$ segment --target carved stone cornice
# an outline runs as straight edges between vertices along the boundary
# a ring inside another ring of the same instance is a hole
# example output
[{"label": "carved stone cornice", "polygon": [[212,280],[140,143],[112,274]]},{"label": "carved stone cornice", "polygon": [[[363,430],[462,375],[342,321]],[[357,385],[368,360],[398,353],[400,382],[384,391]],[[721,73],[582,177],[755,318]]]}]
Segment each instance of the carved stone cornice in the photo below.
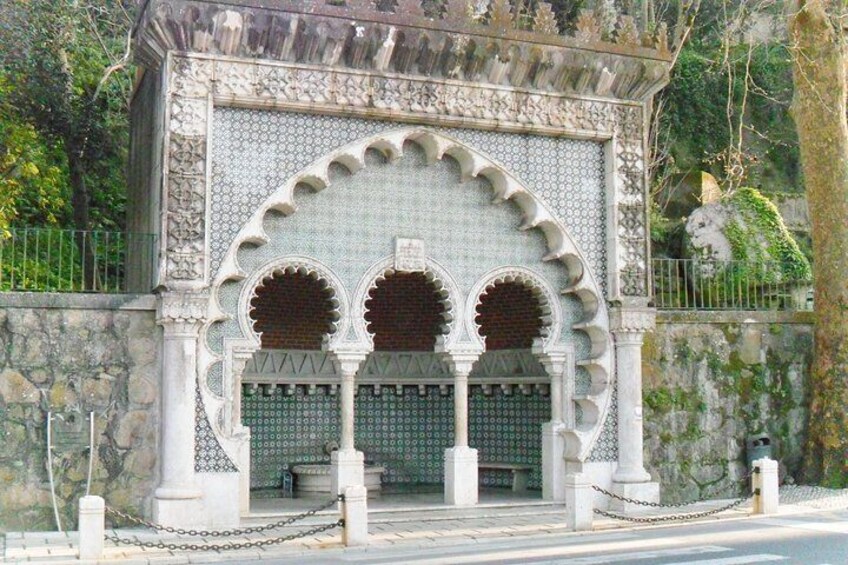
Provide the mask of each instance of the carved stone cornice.
[{"label": "carved stone cornice", "polygon": [[[407,1],[396,13],[380,12],[365,5],[339,6],[316,0],[278,0],[271,2],[256,0],[148,0],[135,27],[136,57],[144,67],[159,68],[169,51],[313,64],[378,72],[388,71],[433,78],[456,78],[471,82],[531,88],[552,92],[599,96],[624,100],[643,100],[667,83],[670,57],[663,34],[639,34],[631,20],[624,18],[626,33],[615,34],[616,43],[600,41],[599,37],[581,32],[574,37],[560,36],[544,2],[534,17],[534,31],[514,30],[515,20],[458,17],[449,9],[441,20],[429,18],[420,10],[411,9]],[[584,18],[596,17],[588,12]]]}]

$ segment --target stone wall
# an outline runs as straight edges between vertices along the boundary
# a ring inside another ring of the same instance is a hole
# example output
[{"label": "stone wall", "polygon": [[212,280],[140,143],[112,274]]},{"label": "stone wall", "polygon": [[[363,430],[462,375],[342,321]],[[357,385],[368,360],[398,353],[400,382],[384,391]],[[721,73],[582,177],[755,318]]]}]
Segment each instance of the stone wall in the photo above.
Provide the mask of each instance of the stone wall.
[{"label": "stone wall", "polygon": [[812,313],[774,312],[719,312],[661,313],[658,318],[657,332],[646,337],[643,360],[645,439],[646,461],[653,476],[661,482],[663,501],[678,502],[703,497],[727,497],[741,494],[746,472],[746,440],[752,435],[764,433],[772,437],[774,454],[780,461],[781,477],[799,477],[806,426],[806,383],[812,355]]},{"label": "stone wall", "polygon": [[77,499],[85,493],[88,466],[88,412],[94,412],[96,446],[91,493],[104,496],[109,505],[136,513],[143,512],[157,481],[157,448],[159,372],[158,335],[152,296],[125,296],[0,293],[0,485],[0,531],[55,529],[46,458],[47,411],[54,412],[53,468],[60,518],[65,529],[75,528]]}]

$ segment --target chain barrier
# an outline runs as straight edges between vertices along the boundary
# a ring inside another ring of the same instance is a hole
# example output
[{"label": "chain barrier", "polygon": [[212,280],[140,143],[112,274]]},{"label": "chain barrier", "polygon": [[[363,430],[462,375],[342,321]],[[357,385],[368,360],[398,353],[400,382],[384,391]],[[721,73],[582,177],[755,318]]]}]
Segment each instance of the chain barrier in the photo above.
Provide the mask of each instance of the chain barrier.
[{"label": "chain barrier", "polygon": [[[611,498],[627,503],[642,506],[657,508],[678,508],[682,507],[710,501],[710,498],[701,498],[686,502],[676,503],[659,503],[644,501],[622,496],[606,490],[596,485],[592,485],[593,490]],[[753,470],[746,473],[743,477],[739,478],[736,482],[748,482],[753,474],[759,473],[759,468]],[[746,500],[752,496],[741,499]]]},{"label": "chain barrier", "polygon": [[[724,506],[715,509],[699,512],[694,512],[682,514],[673,514],[649,517],[643,517],[627,516],[598,509],[593,510],[595,513],[608,518],[628,521],[638,523],[656,523],[696,519],[705,517],[735,508],[747,501],[750,500],[751,496],[738,499]],[[650,503],[646,505],[654,505],[656,504]]]},{"label": "chain barrier", "polygon": [[330,508],[338,502],[344,502],[344,495],[340,493],[338,497],[318,507],[274,523],[260,526],[228,530],[201,530],[176,528],[163,525],[141,519],[108,506],[105,509],[107,513],[127,521],[133,524],[145,527],[149,529],[180,535],[185,535],[195,537],[223,537],[235,535],[244,535],[279,529],[314,515]]},{"label": "chain barrier", "polygon": [[229,542],[220,544],[192,543],[167,543],[163,541],[153,542],[148,542],[135,539],[122,538],[115,535],[106,535],[105,538],[117,544],[130,545],[154,549],[165,549],[173,551],[221,551],[245,549],[257,547],[258,548],[279,544],[296,539],[310,536],[331,530],[335,528],[344,526],[344,520],[341,519],[333,523],[317,526],[308,530],[274,538],[240,541],[242,542]]}]

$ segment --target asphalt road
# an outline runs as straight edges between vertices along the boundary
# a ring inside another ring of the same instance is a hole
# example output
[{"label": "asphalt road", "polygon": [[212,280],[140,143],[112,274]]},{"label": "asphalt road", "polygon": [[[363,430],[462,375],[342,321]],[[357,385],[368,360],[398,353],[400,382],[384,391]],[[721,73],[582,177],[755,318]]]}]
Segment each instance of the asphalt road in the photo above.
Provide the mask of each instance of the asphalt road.
[{"label": "asphalt road", "polygon": [[317,565],[348,564],[472,565],[483,564],[589,565],[598,564],[728,565],[770,563],[809,565],[848,565],[848,511],[836,511],[779,517],[710,522],[706,523],[592,533],[581,535],[555,535],[473,542],[460,545],[431,546],[413,549],[385,547],[352,550],[324,556],[317,553],[309,558],[266,560],[261,562],[278,565],[313,564]]}]

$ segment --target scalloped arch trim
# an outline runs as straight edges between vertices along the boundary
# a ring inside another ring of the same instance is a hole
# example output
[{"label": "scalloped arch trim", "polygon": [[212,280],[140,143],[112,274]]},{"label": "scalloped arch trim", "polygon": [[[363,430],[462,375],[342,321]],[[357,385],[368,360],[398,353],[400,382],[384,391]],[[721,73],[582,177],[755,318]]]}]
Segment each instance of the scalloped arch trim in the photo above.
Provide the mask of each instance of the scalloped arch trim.
[{"label": "scalloped arch trim", "polygon": [[[570,283],[559,292],[576,296],[582,304],[583,318],[571,328],[586,333],[592,343],[589,357],[578,362],[591,376],[590,391],[572,400],[582,408],[583,420],[572,429],[566,431],[568,458],[585,461],[599,433],[610,404],[613,369],[608,314],[602,292],[573,238],[544,202],[499,163],[480,152],[446,135],[420,126],[388,131],[362,139],[342,147],[315,161],[282,184],[264,201],[238,233],[227,252],[213,283],[213,293],[226,281],[240,281],[248,277],[237,261],[239,249],[246,244],[261,246],[270,240],[263,226],[266,215],[272,210],[287,215],[296,213],[295,188],[302,184],[317,192],[330,187],[330,167],[338,163],[354,174],[366,166],[366,154],[369,149],[379,151],[391,163],[403,156],[405,143],[412,142],[422,148],[430,165],[448,156],[459,163],[462,181],[477,178],[486,178],[494,193],[493,204],[511,201],[518,205],[524,219],[519,229],[539,229],[544,235],[548,250],[542,260],[560,262],[567,270]],[[367,291],[390,266],[382,260],[372,267],[359,284],[352,302],[348,301],[343,285],[330,270],[312,258],[301,258],[310,262],[302,268],[311,269],[332,286],[338,299],[338,327],[327,346],[328,350],[357,347],[367,351],[373,346],[365,329],[364,304]],[[431,262],[433,276],[445,287],[450,306],[446,320],[448,333],[441,338],[439,350],[448,351],[469,348],[483,350],[474,319],[476,300],[488,283],[463,301],[449,274]],[[271,263],[251,274],[241,293],[239,321],[244,337],[258,341],[246,314],[246,307],[258,283],[286,265]],[[556,292],[547,288],[547,302],[551,305],[559,302],[552,299]]]}]

